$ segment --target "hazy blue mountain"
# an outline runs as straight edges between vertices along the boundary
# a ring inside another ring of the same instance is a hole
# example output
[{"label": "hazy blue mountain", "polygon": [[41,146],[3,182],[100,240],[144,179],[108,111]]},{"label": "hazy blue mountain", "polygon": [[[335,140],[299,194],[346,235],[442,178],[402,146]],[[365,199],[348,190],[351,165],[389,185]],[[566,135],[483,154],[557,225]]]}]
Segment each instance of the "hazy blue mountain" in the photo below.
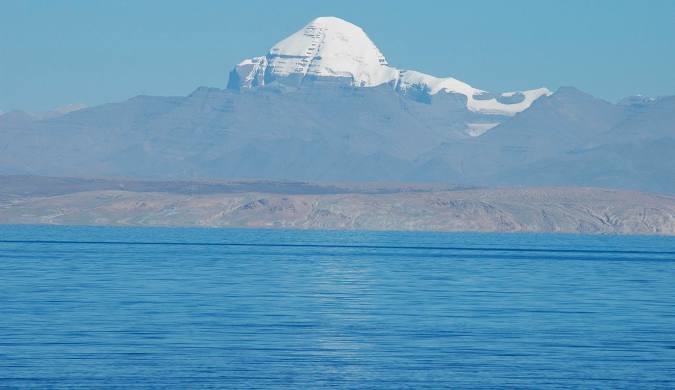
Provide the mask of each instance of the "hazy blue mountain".
[{"label": "hazy blue mountain", "polygon": [[293,88],[272,85],[262,89],[243,91],[200,88],[187,97],[158,97],[140,96],[124,102],[83,109],[54,118],[39,120],[17,113],[8,113],[0,117],[0,172],[7,174],[33,174],[63,176],[119,176],[161,178],[190,178],[324,180],[329,181],[440,181],[463,185],[595,185],[675,192],[675,98],[668,97],[637,104],[611,104],[570,88],[563,88],[550,96],[540,98],[527,110],[511,118],[479,137],[469,137],[452,124],[473,114],[462,109],[462,96],[441,93],[426,103],[410,99],[387,87],[359,88],[344,86]]},{"label": "hazy blue mountain", "polygon": [[4,152],[0,158],[0,172],[59,175],[116,175],[146,177],[290,178],[336,180],[397,180],[416,157],[442,142],[468,136],[453,126],[458,117],[470,117],[471,113],[457,109],[458,99],[449,94],[437,97],[433,103],[422,103],[403,97],[389,88],[319,87],[298,89],[271,86],[257,91],[240,91],[200,88],[187,97],[158,97],[140,96],[124,102],[83,109],[53,119],[0,121],[0,147]]},{"label": "hazy blue mountain", "polygon": [[675,123],[675,97],[664,97],[644,103],[617,105],[621,110],[619,115],[620,121],[609,128],[595,134],[578,147],[569,149],[564,153],[553,154],[534,163],[517,168],[505,175],[509,182],[566,185],[564,184],[590,183],[594,185],[631,188],[662,192],[675,193]]},{"label": "hazy blue mountain", "polygon": [[442,145],[430,155],[436,158],[443,159],[453,166],[459,168],[463,175],[469,178],[485,177],[490,178],[496,175],[496,180],[504,180],[503,173],[515,167],[525,166],[561,153],[570,153],[587,146],[595,136],[607,131],[620,122],[624,115],[624,110],[620,107],[593,97],[574,88],[564,86],[550,96],[540,98],[527,110],[506,121],[480,137]]},{"label": "hazy blue mountain", "polygon": [[274,45],[265,56],[245,60],[234,67],[227,89],[201,87],[186,97],[137,96],[126,101],[88,108],[70,107],[43,116],[13,111],[0,116],[0,174],[178,179],[208,178],[229,179],[269,179],[323,181],[387,181],[442,182],[454,185],[566,185],[619,187],[675,193],[675,97],[629,97],[614,105],[568,86],[553,93],[543,89],[495,94],[477,89],[453,78],[438,78],[414,71],[393,68],[361,28],[336,18],[318,18],[291,36]]}]

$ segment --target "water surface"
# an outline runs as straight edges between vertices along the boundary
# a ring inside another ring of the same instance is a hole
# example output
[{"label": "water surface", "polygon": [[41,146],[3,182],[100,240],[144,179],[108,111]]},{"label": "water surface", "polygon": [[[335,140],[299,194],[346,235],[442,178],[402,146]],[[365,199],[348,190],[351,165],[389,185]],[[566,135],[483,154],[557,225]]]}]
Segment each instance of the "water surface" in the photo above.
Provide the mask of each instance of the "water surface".
[{"label": "water surface", "polygon": [[0,226],[0,388],[137,388],[239,388],[243,389],[298,388],[574,388],[675,388],[675,239],[663,237],[627,237],[542,235],[339,232],[258,230],[120,228]]}]

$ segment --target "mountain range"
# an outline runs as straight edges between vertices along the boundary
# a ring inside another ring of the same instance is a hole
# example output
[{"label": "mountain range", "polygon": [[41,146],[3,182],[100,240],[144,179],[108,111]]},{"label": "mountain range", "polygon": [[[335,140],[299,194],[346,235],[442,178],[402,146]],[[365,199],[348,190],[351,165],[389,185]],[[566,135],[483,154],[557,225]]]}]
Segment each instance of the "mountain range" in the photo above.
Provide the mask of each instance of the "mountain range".
[{"label": "mountain range", "polygon": [[16,111],[0,114],[0,174],[177,179],[255,179],[356,182],[361,181],[438,182],[464,186],[595,186],[675,193],[675,96],[653,98],[633,96],[614,104],[594,97],[572,87],[493,93],[478,89],[453,78],[439,78],[411,70],[401,70],[392,66],[361,28],[338,18],[321,17],[274,45],[266,55],[245,60],[233,67],[226,89],[200,87],[186,97],[138,96],[122,102],[39,115]]}]

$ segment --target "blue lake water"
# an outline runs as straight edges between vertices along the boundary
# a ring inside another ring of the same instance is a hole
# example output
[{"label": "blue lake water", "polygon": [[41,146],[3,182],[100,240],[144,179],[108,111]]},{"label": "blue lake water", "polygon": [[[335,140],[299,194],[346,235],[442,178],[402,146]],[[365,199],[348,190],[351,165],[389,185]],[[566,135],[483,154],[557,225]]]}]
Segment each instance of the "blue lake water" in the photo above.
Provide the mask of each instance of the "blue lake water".
[{"label": "blue lake water", "polygon": [[659,237],[342,232],[258,230],[0,226],[0,388],[171,388],[310,389],[325,388],[386,389],[409,388],[675,388],[675,238]]}]

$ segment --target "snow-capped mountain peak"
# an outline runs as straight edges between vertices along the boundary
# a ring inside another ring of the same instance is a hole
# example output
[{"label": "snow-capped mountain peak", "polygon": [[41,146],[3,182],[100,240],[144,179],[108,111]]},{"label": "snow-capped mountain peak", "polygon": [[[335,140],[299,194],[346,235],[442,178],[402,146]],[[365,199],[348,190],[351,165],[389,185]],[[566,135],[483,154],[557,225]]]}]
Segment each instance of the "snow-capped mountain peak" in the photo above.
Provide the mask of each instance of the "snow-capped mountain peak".
[{"label": "snow-capped mountain peak", "polygon": [[414,88],[429,96],[443,92],[465,95],[467,99],[467,110],[489,115],[500,115],[511,116],[526,109],[539,97],[552,94],[548,89],[542,88],[528,91],[491,94],[451,77],[439,78],[412,70],[400,70],[389,65],[385,57],[373,42],[360,27],[337,17],[320,17],[313,20],[301,29],[274,45],[265,56],[247,59],[238,64],[231,73],[228,87],[238,89],[249,89],[263,86],[275,81],[296,86],[318,82],[336,82],[357,87],[372,87],[384,84],[388,84],[404,95]]},{"label": "snow-capped mountain peak", "polygon": [[355,86],[370,87],[394,81],[398,78],[398,70],[389,66],[381,52],[360,27],[336,17],[320,17],[313,20],[301,29],[274,45],[265,57],[258,57],[245,60],[238,64],[235,71],[240,80],[239,86],[247,88],[258,86],[280,79],[289,79],[293,82],[300,83],[309,79],[313,80],[326,78],[337,79]]},{"label": "snow-capped mountain peak", "polygon": [[292,74],[319,77],[342,77],[350,79],[354,85],[367,87],[379,85],[396,79],[398,75],[396,70],[388,66],[387,61],[380,51],[361,28],[344,20],[334,17],[321,17],[315,19],[300,30],[273,46],[267,57],[273,74],[278,77],[288,76]]}]

